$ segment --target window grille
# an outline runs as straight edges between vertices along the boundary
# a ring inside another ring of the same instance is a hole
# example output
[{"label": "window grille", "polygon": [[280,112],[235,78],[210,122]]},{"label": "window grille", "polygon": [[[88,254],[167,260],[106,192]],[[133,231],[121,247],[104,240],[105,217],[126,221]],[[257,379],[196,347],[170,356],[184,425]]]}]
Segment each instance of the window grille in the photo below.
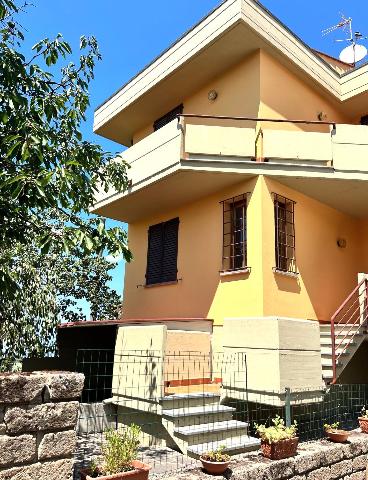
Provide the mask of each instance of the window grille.
[{"label": "window grille", "polygon": [[292,273],[297,273],[295,255],[295,235],[294,210],[295,202],[280,195],[274,193],[275,231],[275,246],[276,266],[276,270]]},{"label": "window grille", "polygon": [[223,258],[222,265],[223,271],[232,271],[247,269],[247,221],[246,217],[247,213],[247,193],[222,201],[223,209]]},{"label": "window grille", "polygon": [[163,127],[167,124],[169,123],[176,118],[181,114],[183,113],[183,104],[181,104],[155,121],[153,125],[154,131],[156,131]]}]

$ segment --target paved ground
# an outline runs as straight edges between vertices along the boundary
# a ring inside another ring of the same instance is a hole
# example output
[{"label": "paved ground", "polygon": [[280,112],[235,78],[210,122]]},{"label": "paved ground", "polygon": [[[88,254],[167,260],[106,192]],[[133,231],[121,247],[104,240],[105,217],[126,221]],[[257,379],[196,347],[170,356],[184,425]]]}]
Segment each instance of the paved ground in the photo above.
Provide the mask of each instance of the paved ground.
[{"label": "paved ground", "polygon": [[[195,460],[187,457],[167,447],[141,447],[139,459],[140,460],[152,466],[150,477],[157,474],[176,472],[186,468],[199,466],[199,463]],[[88,467],[92,458],[99,455],[101,452],[100,448],[102,436],[101,434],[89,434],[78,437],[77,451],[75,456],[76,462],[76,466],[74,480],[79,480],[79,468]]]}]

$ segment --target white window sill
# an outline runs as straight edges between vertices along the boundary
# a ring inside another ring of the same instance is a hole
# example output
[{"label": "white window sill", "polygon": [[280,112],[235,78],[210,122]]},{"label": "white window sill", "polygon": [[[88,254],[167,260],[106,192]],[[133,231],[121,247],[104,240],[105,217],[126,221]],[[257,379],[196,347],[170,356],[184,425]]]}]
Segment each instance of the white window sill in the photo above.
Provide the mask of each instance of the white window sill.
[{"label": "white window sill", "polygon": [[299,273],[291,272],[280,270],[274,267],[273,270],[274,273],[280,275],[289,277],[293,278],[297,278],[299,277]]},{"label": "white window sill", "polygon": [[236,270],[224,271],[220,271],[220,276],[223,277],[233,276],[235,275],[248,274],[251,272],[251,268],[249,267],[245,267],[247,268]]}]

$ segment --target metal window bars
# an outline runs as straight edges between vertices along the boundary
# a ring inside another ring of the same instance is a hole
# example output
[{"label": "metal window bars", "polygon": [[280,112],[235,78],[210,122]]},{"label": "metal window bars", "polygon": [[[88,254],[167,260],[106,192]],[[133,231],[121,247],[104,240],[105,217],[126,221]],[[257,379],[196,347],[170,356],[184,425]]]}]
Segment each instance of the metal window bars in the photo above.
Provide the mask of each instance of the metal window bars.
[{"label": "metal window bars", "polygon": [[246,193],[224,200],[221,203],[223,207],[223,251],[222,266],[223,272],[232,271],[243,270],[247,268],[247,200],[249,193]]},{"label": "metal window bars", "polygon": [[273,192],[275,223],[275,253],[276,265],[275,270],[283,272],[296,274],[297,272],[295,252],[295,224],[294,220],[295,202],[285,197]]}]

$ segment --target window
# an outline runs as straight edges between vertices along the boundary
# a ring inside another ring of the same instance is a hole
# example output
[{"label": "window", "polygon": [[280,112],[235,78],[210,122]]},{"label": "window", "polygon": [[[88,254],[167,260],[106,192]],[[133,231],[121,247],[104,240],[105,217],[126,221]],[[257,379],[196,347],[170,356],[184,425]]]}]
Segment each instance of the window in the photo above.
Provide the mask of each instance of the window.
[{"label": "window", "polygon": [[276,265],[276,270],[293,273],[296,273],[295,254],[295,236],[294,213],[294,208],[295,202],[277,194],[273,194],[274,198],[275,224],[275,243]]},{"label": "window", "polygon": [[155,132],[161,128],[172,121],[173,120],[179,115],[183,113],[183,104],[181,104],[154,122],[153,127]]},{"label": "window", "polygon": [[177,281],[177,264],[178,242],[178,237],[179,217],[168,221],[149,227],[148,236],[148,249],[147,260],[146,285],[150,285]]},{"label": "window", "polygon": [[246,223],[247,201],[247,194],[242,194],[242,195],[228,199],[222,202],[223,208],[223,271],[232,271],[241,270],[247,268],[247,228]]},{"label": "window", "polygon": [[361,125],[365,125],[368,126],[368,115],[364,115],[366,116],[361,117]]}]

